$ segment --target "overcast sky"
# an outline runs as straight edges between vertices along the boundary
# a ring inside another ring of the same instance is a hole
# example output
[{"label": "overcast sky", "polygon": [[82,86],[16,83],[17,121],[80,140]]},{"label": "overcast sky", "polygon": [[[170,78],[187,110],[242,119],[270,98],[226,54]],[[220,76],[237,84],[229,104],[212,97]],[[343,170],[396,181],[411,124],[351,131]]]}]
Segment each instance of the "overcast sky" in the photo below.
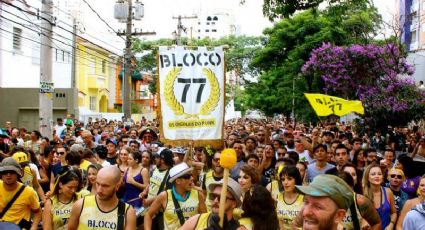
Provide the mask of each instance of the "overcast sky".
[{"label": "overcast sky", "polygon": [[[263,30],[267,27],[274,25],[266,19],[262,13],[262,8],[263,0],[246,0],[244,5],[240,5],[240,0],[144,0],[145,12],[145,17],[140,21],[135,22],[134,27],[146,31],[156,31],[156,36],[144,37],[148,39],[168,38],[172,38],[172,32],[176,30],[177,21],[171,17],[180,15],[187,16],[196,14],[201,8],[210,10],[217,9],[232,9],[235,16],[235,24],[240,25],[241,33],[247,35],[261,35]],[[106,39],[117,46],[124,47],[123,41],[117,37],[91,12],[88,20],[86,20],[86,31],[92,35],[101,36],[105,41]],[[118,29],[122,29],[126,26],[113,18],[113,10],[116,0],[87,0],[108,23],[114,28]],[[395,13],[395,4],[396,0],[373,0],[374,4],[378,7],[379,12],[383,15],[384,21],[391,21]]]}]

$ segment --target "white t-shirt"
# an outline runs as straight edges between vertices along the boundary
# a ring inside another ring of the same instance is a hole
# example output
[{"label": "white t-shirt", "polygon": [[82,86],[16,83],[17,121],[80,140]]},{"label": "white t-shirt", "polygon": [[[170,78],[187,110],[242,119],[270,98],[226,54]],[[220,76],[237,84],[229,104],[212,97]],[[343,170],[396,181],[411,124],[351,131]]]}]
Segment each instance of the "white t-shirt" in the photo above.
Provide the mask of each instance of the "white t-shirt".
[{"label": "white t-shirt", "polygon": [[306,160],[308,164],[311,164],[315,162],[316,160],[310,156],[310,155],[308,150],[303,150],[305,151],[299,154],[299,158],[300,160],[304,158]]}]

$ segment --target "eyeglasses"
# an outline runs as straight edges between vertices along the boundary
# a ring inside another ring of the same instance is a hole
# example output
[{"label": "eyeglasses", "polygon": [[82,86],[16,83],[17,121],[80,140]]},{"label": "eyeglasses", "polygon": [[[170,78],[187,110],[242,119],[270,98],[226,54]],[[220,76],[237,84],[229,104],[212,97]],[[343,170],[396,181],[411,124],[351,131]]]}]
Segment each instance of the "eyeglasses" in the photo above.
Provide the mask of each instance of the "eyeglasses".
[{"label": "eyeglasses", "polygon": [[215,162],[219,162],[220,160],[220,158],[214,158],[213,161]]},{"label": "eyeglasses", "polygon": [[399,175],[393,174],[389,176],[392,178],[402,179],[402,175]]},{"label": "eyeglasses", "polygon": [[191,178],[193,176],[190,174],[185,174],[185,175],[178,177],[181,179],[186,179],[187,180]]},{"label": "eyeglasses", "polygon": [[[209,200],[214,201],[216,198],[220,203],[220,194],[210,193],[209,196]],[[234,198],[228,197],[226,195],[226,200],[235,200]]]},{"label": "eyeglasses", "polygon": [[67,152],[55,152],[60,155],[63,155]]}]

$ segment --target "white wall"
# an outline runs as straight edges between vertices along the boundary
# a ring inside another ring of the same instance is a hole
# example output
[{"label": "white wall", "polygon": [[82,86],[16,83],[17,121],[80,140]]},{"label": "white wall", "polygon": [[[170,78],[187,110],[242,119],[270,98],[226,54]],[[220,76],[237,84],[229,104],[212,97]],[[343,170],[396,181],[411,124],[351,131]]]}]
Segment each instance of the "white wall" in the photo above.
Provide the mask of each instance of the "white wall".
[{"label": "white wall", "polygon": [[[40,37],[37,31],[40,31],[40,21],[36,17],[20,11],[3,3],[1,15],[16,22],[10,21],[6,19],[1,19],[1,28],[6,31],[1,31],[0,64],[0,87],[7,88],[38,88],[40,80]],[[53,36],[52,51],[52,78],[56,88],[71,88],[71,82],[72,34],[55,27]],[[13,27],[22,29],[21,44],[19,51],[13,47]],[[26,8],[26,10],[36,11],[36,7],[41,9],[41,1],[26,1],[35,8]],[[23,7],[18,1],[14,1],[13,4]],[[63,23],[57,22],[58,26],[66,27]],[[55,16],[60,19],[62,15],[59,14]],[[65,51],[65,61],[62,57]],[[70,23],[65,18],[64,22]],[[60,60],[56,61],[59,56]]]},{"label": "white wall", "polygon": [[422,80],[423,81],[425,81],[425,51],[420,51],[413,53],[409,53],[407,58],[407,62],[412,65],[414,66],[415,70],[413,77],[416,83],[417,83]]}]

